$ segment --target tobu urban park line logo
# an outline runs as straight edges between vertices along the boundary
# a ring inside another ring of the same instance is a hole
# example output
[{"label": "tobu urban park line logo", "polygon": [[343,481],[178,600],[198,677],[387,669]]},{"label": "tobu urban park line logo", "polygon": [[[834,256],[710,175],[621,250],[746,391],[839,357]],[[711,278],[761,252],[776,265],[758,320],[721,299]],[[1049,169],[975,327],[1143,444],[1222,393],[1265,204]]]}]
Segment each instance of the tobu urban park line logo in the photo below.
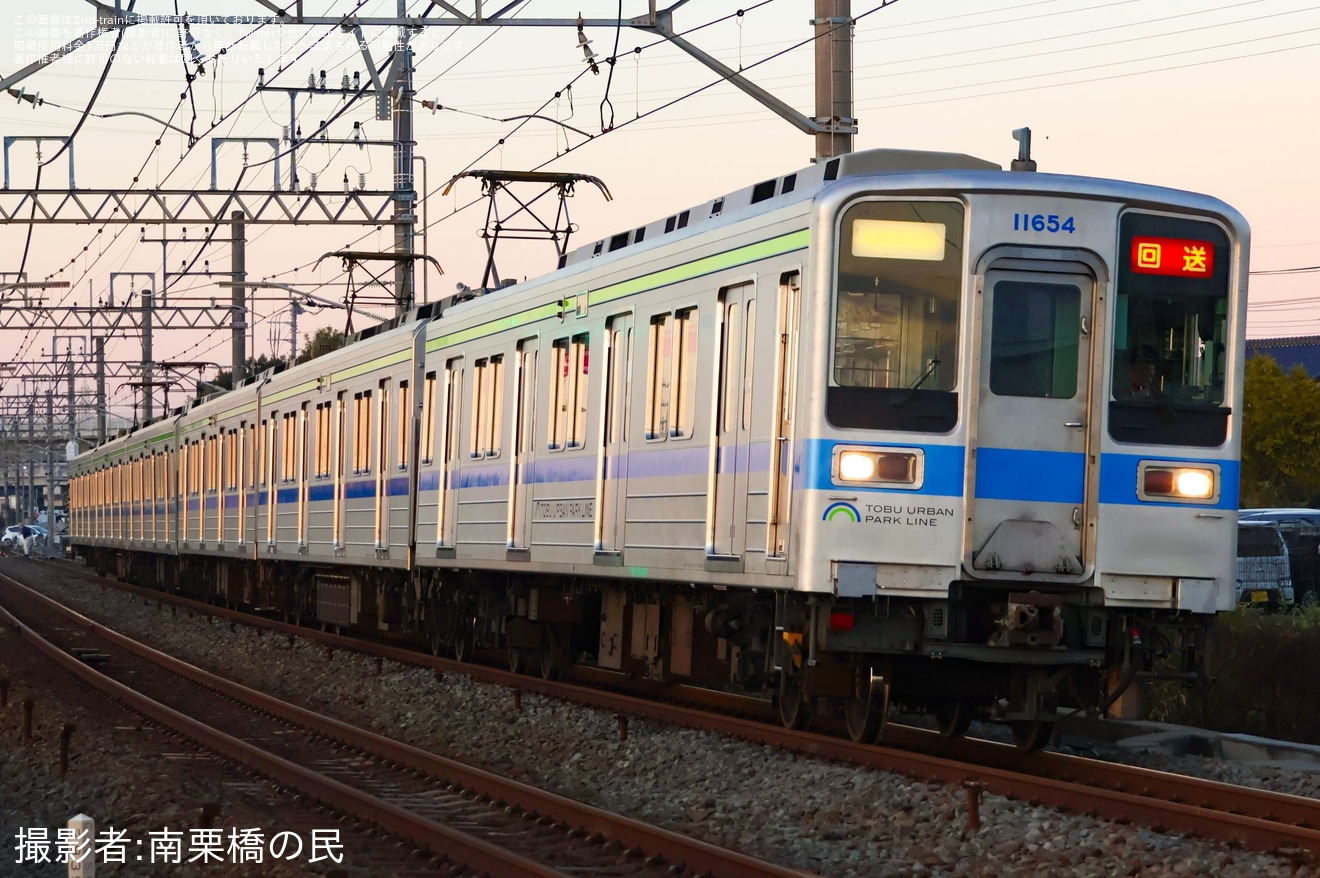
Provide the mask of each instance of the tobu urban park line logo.
[{"label": "tobu urban park line logo", "polygon": [[857,508],[850,503],[842,502],[836,502],[826,508],[822,517],[823,521],[846,521],[855,523],[860,522],[860,515]]}]

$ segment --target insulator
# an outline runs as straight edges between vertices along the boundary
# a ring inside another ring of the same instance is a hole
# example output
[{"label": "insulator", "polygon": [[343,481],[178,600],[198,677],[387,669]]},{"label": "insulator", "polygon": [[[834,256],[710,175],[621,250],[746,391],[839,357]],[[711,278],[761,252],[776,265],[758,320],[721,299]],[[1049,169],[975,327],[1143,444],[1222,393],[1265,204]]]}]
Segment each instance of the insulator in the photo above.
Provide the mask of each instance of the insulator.
[{"label": "insulator", "polygon": [[356,70],[353,74],[353,90],[356,91],[360,90],[360,72]]},{"label": "insulator", "polygon": [[282,138],[283,142],[288,143],[290,142],[290,131],[289,126],[283,126],[283,133]]},{"label": "insulator", "polygon": [[358,186],[359,190],[365,190],[365,173],[360,171],[359,175],[359,182]]},{"label": "insulator", "polygon": [[326,88],[326,77],[327,75],[325,70],[321,70],[319,77],[319,87],[323,92]]},{"label": "insulator", "polygon": [[349,179],[346,171],[343,177],[343,185],[345,194],[349,194],[351,192]]},{"label": "insulator", "polygon": [[344,72],[341,85],[341,90],[345,92],[349,91],[350,83],[348,73]]},{"label": "insulator", "polygon": [[315,89],[316,85],[314,73],[309,73],[308,86],[309,89]]},{"label": "insulator", "polygon": [[318,182],[319,172],[311,172],[310,177],[310,190],[316,190]]},{"label": "insulator", "polygon": [[265,88],[264,75],[264,68],[258,68],[258,79],[257,84],[259,88]]}]

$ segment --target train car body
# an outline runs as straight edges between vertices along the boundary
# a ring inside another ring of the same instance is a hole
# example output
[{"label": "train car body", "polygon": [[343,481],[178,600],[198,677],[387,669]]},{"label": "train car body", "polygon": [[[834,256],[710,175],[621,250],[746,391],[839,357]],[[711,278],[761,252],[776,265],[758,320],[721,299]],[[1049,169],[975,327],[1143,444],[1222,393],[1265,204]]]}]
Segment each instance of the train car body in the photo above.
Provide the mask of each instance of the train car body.
[{"label": "train car body", "polygon": [[[953,154],[874,151],[846,156],[753,186],[571,252],[556,273],[427,308],[335,352],[118,439],[74,461],[74,542],[100,566],[139,571],[135,557],[158,556],[160,569],[200,563],[198,583],[239,576],[242,588],[226,595],[311,620],[420,633],[438,650],[504,649],[515,667],[531,656],[548,675],[575,659],[658,678],[771,688],[787,724],[802,724],[818,706],[836,705],[856,738],[877,734],[889,697],[934,712],[946,733],[959,734],[973,715],[1005,721],[1033,746],[1065,703],[1104,709],[1140,668],[1198,674],[1205,624],[1232,605],[1248,227],[1235,211],[1210,197],[1114,181],[1018,172]],[[140,507],[114,502],[113,485],[147,440],[161,446],[153,509],[164,526],[143,540]],[[175,504],[159,495],[169,478],[181,489]]]}]

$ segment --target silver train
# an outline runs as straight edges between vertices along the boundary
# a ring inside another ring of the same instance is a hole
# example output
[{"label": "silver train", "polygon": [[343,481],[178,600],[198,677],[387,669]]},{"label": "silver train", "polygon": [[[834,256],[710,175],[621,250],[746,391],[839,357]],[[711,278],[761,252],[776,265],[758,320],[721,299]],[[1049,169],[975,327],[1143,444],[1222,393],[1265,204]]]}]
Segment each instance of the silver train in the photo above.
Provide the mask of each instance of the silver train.
[{"label": "silver train", "polygon": [[878,737],[889,701],[931,712],[946,735],[960,735],[974,716],[1008,723],[1022,747],[1036,747],[1069,709],[1106,709],[1138,672],[1202,675],[1205,627],[1217,611],[1233,609],[1248,229],[1238,212],[1210,197],[1131,183],[1013,171],[965,155],[881,150],[852,154],[758,184],[571,252],[551,275],[421,308],[310,362],[199,401],[78,457],[71,465],[71,541],[92,566],[134,581],[281,612],[302,622],[412,634],[463,658],[489,648],[551,676],[575,660],[658,679],[769,690],[786,724],[800,726],[821,710],[841,716],[855,739]]}]

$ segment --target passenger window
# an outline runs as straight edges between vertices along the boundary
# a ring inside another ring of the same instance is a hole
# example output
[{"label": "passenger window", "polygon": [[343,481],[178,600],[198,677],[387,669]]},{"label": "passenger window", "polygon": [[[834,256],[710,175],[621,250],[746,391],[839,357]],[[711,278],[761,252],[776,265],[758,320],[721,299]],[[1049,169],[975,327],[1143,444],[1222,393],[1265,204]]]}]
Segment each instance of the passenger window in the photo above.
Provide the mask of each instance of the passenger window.
[{"label": "passenger window", "polygon": [[422,464],[430,464],[434,459],[435,431],[435,409],[437,376],[435,371],[425,374],[421,419],[421,431],[420,452]]},{"label": "passenger window", "polygon": [[671,383],[672,393],[676,395],[671,404],[671,418],[670,435],[675,438],[687,438],[693,436],[695,413],[696,379],[696,367],[698,352],[697,309],[692,308],[676,312],[675,321],[674,376]]},{"label": "passenger window", "polygon": [[473,408],[471,430],[470,457],[475,458],[490,458],[499,457],[501,450],[500,436],[502,429],[503,387],[503,356],[495,356],[474,361]]},{"label": "passenger window", "polygon": [[840,217],[832,338],[832,380],[826,390],[826,417],[833,426],[858,429],[905,430],[940,433],[953,429],[959,416],[956,396],[959,322],[964,281],[964,207],[950,201],[895,201],[865,200],[849,205]]},{"label": "passenger window", "polygon": [[963,208],[960,204],[944,202],[899,202],[865,201],[850,207],[844,214],[840,233],[839,266],[834,341],[834,382],[840,386],[878,388],[922,388],[949,390],[955,385],[957,324],[963,261]]},{"label": "passenger window", "polygon": [[672,357],[672,327],[670,314],[662,314],[651,318],[648,349],[647,404],[647,423],[645,437],[646,441],[665,441],[669,430],[670,388]]},{"label": "passenger window", "polygon": [[552,396],[549,423],[549,450],[580,447],[584,444],[586,423],[589,355],[589,338],[586,333],[554,342],[554,374],[551,387]]},{"label": "passenger window", "polygon": [[1229,250],[1223,230],[1209,223],[1135,213],[1126,215],[1121,222],[1122,248],[1115,309],[1113,395],[1116,400],[1152,398],[1170,402],[1221,406],[1225,399]]},{"label": "passenger window", "polygon": [[406,469],[409,464],[411,435],[410,428],[412,423],[410,386],[408,381],[402,381],[399,386],[399,424],[398,469]]}]

